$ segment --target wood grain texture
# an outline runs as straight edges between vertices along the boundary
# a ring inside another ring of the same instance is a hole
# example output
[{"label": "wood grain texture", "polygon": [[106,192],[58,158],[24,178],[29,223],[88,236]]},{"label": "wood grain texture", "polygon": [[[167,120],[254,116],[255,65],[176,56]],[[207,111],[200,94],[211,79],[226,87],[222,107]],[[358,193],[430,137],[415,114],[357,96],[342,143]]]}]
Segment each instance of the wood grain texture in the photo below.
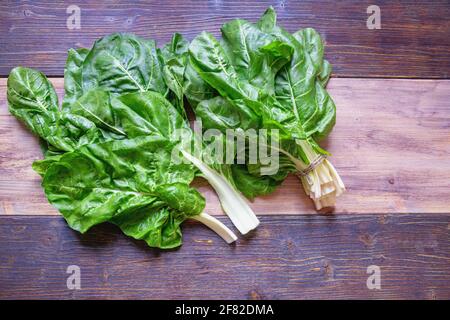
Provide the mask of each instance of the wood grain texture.
[{"label": "wood grain texture", "polygon": [[[315,27],[326,38],[326,56],[333,65],[335,75],[341,77],[402,77],[425,78],[450,78],[450,6],[448,0],[392,1],[387,0],[341,1],[310,0],[306,1],[268,1],[250,0],[243,2],[239,0],[221,1],[168,0],[162,1],[94,1],[80,0],[75,3],[81,8],[81,30],[70,30],[65,26],[68,15],[65,10],[73,2],[55,1],[2,1],[0,5],[0,75],[7,75],[13,66],[22,65],[37,68],[49,75],[62,76],[67,50],[73,47],[90,47],[97,38],[113,32],[131,32],[157,40],[160,45],[168,41],[174,32],[180,32],[190,39],[205,29],[218,35],[220,26],[227,21],[238,17],[256,21],[269,5],[273,5],[278,12],[280,24],[292,32],[304,27]],[[381,30],[369,30],[366,26],[367,6],[377,4],[381,10]]]},{"label": "wood grain texture", "polygon": [[[0,217],[0,298],[14,299],[39,298],[52,299],[71,298],[82,299],[117,298],[150,299],[336,299],[450,299],[450,216],[426,214],[413,215],[311,216],[263,217],[260,228],[249,238],[240,240],[233,246],[227,245],[209,230],[198,224],[188,223],[184,225],[184,244],[178,251],[162,252],[149,248],[143,243],[126,238],[118,229],[110,225],[98,226],[83,236],[69,229],[61,217]],[[81,290],[68,290],[66,286],[68,265],[78,265],[81,270]],[[381,271],[381,290],[367,290],[367,267],[371,265],[378,265]]]},{"label": "wood grain texture", "polygon": [[[346,184],[349,191],[337,200],[335,214],[348,213],[449,213],[450,204],[450,80],[392,80],[370,79],[331,79],[329,90],[337,105],[337,123],[328,140],[321,143],[334,155],[330,158]],[[8,113],[5,95],[6,80],[0,78],[0,214],[57,214],[56,210],[49,205],[40,186],[41,178],[31,170],[31,162],[42,157],[37,139],[30,134],[24,126]],[[257,198],[251,205],[257,214],[293,214],[316,213],[312,203],[305,195],[297,178],[292,176],[272,195]],[[196,181],[197,185],[207,198],[207,212],[214,214],[223,214],[214,192],[205,181]],[[63,79],[52,79],[61,96],[63,84]]]}]

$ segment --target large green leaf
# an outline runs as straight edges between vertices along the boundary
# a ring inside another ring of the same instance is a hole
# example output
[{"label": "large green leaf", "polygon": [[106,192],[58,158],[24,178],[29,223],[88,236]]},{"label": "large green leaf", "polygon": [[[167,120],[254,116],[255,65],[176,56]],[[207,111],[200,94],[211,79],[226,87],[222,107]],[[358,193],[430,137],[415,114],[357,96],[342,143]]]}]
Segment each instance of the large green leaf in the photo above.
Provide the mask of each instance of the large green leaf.
[{"label": "large green leaf", "polygon": [[274,81],[275,75],[281,67],[289,61],[292,54],[293,48],[287,44],[277,40],[272,36],[263,32],[255,25],[244,20],[236,19],[223,25],[221,29],[223,38],[221,43],[239,78],[243,79],[263,91],[269,94],[274,94]]},{"label": "large green leaf", "polygon": [[[271,185],[275,185],[290,172],[302,170],[317,157],[317,153],[327,154],[314,140],[323,138],[329,133],[335,122],[335,105],[324,88],[331,74],[331,65],[323,59],[323,45],[320,36],[312,29],[304,29],[292,35],[276,25],[276,15],[274,9],[270,7],[255,25],[243,20],[233,20],[222,27],[223,40],[219,41],[207,33],[202,33],[193,40],[189,48],[190,62],[197,73],[206,83],[217,91],[219,96],[199,101],[195,108],[196,115],[202,118],[205,128],[213,128],[221,130],[241,128],[268,129],[271,136],[271,129],[277,129],[279,134],[271,139],[278,139],[279,146],[280,167],[278,173],[271,175]],[[245,187],[251,180],[261,174],[263,165],[257,163],[238,168],[234,183],[244,192],[248,192]]]},{"label": "large green leaf", "polygon": [[141,92],[152,91],[158,92],[162,94],[166,93],[166,86],[163,79],[162,72],[162,66],[158,57],[155,42],[151,40],[145,40],[131,34],[116,33],[97,40],[85,59],[82,68],[82,79],[83,93],[95,88],[100,88],[115,94],[119,94],[137,91]]},{"label": "large green leaf", "polygon": [[63,155],[60,160],[49,167],[43,181],[43,186],[48,199],[63,215],[72,228],[85,233],[91,226],[108,221],[118,224],[128,236],[144,240],[151,246],[169,248],[181,245],[180,223],[187,217],[200,214],[204,207],[204,199],[196,190],[189,187],[189,183],[193,180],[194,176],[192,165],[184,164],[175,165],[171,160],[172,143],[161,136],[149,136],[137,138],[86,145],[77,150]]},{"label": "large green leaf", "polygon": [[239,77],[235,67],[232,64],[224,49],[218,40],[208,32],[203,32],[193,40],[189,47],[190,57],[190,61],[195,70],[200,76],[205,81],[219,92],[221,96],[227,97],[232,100],[239,99],[248,99],[257,100],[259,95],[258,89],[249,84],[248,81],[243,81]]},{"label": "large green leaf", "polygon": [[161,95],[155,92],[138,92],[123,94],[119,96],[111,97],[111,94],[105,91],[97,89],[88,92],[77,100],[71,107],[72,113],[82,116],[90,120],[103,130],[104,135],[116,139],[131,138],[149,135],[160,135],[167,138],[174,137],[177,129],[188,128],[187,124],[174,107]]},{"label": "large green leaf", "polygon": [[[7,95],[10,112],[24,122],[29,128],[40,136],[45,137],[51,134],[50,130],[55,130],[55,125],[58,120],[58,98],[52,84],[48,80],[43,74],[38,71],[21,67],[16,67],[11,72],[8,78],[7,87]],[[47,128],[40,125],[43,123],[47,124]],[[45,129],[49,129],[46,133]]]},{"label": "large green leaf", "polygon": [[321,139],[327,136],[335,124],[335,106],[331,98],[324,88],[329,79],[331,72],[331,65],[323,57],[323,43],[319,34],[312,28],[301,29],[292,35],[282,28],[276,25],[276,12],[270,7],[259,20],[258,25],[263,31],[270,34],[287,43],[294,48],[294,53],[290,62],[284,66],[277,75],[275,87],[277,101],[281,104],[284,110],[290,110],[295,117],[287,121],[287,126],[301,126],[307,137],[312,137],[316,139]]},{"label": "large green leaf", "polygon": [[[283,45],[272,37],[268,37],[253,45],[234,45],[230,42],[239,40],[241,44],[250,41],[240,29],[245,22],[238,20],[227,25],[223,30],[229,35],[221,43],[208,33],[203,33],[193,40],[190,46],[190,60],[195,70],[202,79],[219,92],[220,96],[210,99],[201,101],[195,108],[196,115],[201,118],[206,129],[220,129],[224,134],[226,129],[253,129],[272,128],[281,129],[291,135],[279,122],[282,108],[273,108],[273,104],[278,102],[264,91],[249,82],[253,80],[257,84],[259,75],[255,75],[253,79],[251,73],[244,73],[248,64],[254,62],[259,66],[255,68],[261,70],[261,65],[269,65],[268,61],[279,61],[279,55],[270,56],[273,52],[260,50],[269,46],[284,48],[281,52],[290,52],[290,47]],[[271,178],[265,178],[250,174],[244,166],[234,169],[234,174],[226,175],[229,180],[241,191],[247,196],[251,198],[259,194],[266,194],[274,189],[279,183]],[[269,85],[265,88],[272,86],[278,66],[273,69],[265,68],[262,76]],[[250,190],[247,186],[258,183],[261,185]],[[292,113],[286,112],[283,117],[292,117]],[[235,66],[231,61],[237,61],[241,66]],[[287,61],[287,56],[281,60]],[[296,133],[299,128],[293,128]]]},{"label": "large green leaf", "polygon": [[50,81],[41,73],[35,70],[21,67],[17,67],[12,70],[9,76],[7,86],[7,96],[10,112],[27,125],[30,130],[46,141],[57,150],[66,151],[70,151],[79,146],[88,143],[98,141],[99,137],[98,132],[94,124],[86,118],[71,114],[60,112],[56,93]]},{"label": "large green leaf", "polygon": [[295,122],[302,127],[308,137],[322,138],[327,135],[334,125],[335,121],[335,107],[333,102],[323,87],[320,77],[323,69],[323,45],[317,32],[312,29],[303,29],[292,36],[291,42],[297,49],[290,65],[283,68],[278,75],[276,81],[276,92],[278,101],[287,108],[290,106],[295,117]]}]

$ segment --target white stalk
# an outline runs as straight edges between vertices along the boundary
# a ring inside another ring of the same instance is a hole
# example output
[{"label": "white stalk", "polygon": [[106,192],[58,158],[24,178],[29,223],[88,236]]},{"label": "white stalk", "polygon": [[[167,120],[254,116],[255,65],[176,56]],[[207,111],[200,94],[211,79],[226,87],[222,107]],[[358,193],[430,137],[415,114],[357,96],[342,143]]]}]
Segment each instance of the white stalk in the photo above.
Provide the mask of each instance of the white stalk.
[{"label": "white stalk", "polygon": [[[325,207],[331,207],[335,205],[336,197],[340,196],[345,190],[345,186],[337,172],[331,163],[326,158],[320,163],[315,168],[305,175],[299,175],[306,193],[313,201],[317,210],[319,210]],[[297,142],[302,148],[310,162],[313,161],[319,156],[308,142],[304,140],[298,140]],[[305,169],[303,162],[301,166],[296,164],[297,169],[301,171]]]},{"label": "white stalk", "polygon": [[190,217],[190,218],[200,222],[210,228],[229,244],[237,240],[237,237],[230,229],[217,219],[205,213],[200,213],[202,214],[198,215]]},{"label": "white stalk", "polygon": [[243,196],[237,191],[233,187],[226,179],[208,166],[203,162],[184,150],[180,149],[184,157],[196,166],[203,174],[210,184],[215,190],[220,200],[222,207],[241,234],[245,234],[254,229],[259,225],[259,220],[251,209]]}]

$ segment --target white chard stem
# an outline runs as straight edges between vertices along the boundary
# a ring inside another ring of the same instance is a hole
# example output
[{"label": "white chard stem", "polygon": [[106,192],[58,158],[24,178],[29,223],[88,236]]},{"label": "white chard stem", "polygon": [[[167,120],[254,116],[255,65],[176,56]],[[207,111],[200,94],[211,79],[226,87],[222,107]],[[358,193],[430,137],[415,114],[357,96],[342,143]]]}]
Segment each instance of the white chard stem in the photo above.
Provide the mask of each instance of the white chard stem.
[{"label": "white chard stem", "polygon": [[[317,210],[319,210],[325,207],[332,207],[335,205],[336,197],[340,196],[345,190],[345,185],[334,167],[328,159],[325,159],[313,169],[305,175],[300,175],[301,182],[307,195],[313,200]],[[319,155],[307,141],[299,140],[297,142],[302,148],[310,162],[314,161]],[[300,172],[306,168],[303,166],[296,166]]]},{"label": "white chard stem", "polygon": [[242,195],[234,189],[232,185],[222,176],[203,162],[184,150],[181,149],[182,154],[201,171],[210,184],[215,190],[220,200],[222,207],[240,233],[245,234],[254,229],[260,224],[258,219]]},{"label": "white chard stem", "polygon": [[216,233],[229,244],[236,241],[237,237],[230,229],[217,219],[205,213],[200,213],[202,214],[191,217],[193,219],[200,222],[208,227]]}]

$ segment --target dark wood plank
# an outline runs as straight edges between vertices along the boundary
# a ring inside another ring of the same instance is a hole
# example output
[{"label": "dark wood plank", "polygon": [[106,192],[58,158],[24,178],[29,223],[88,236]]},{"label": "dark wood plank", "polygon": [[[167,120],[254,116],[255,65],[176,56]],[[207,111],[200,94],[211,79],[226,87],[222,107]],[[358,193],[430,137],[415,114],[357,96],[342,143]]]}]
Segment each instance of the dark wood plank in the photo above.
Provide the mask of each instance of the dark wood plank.
[{"label": "dark wood plank", "polygon": [[[263,217],[261,227],[250,238],[238,240],[235,246],[228,245],[203,226],[193,223],[184,224],[184,244],[178,251],[162,252],[149,248],[142,242],[134,241],[122,235],[118,229],[109,225],[97,227],[82,236],[68,228],[61,217],[0,217],[0,299],[49,298],[99,298],[176,299],[180,298],[241,299],[307,299],[320,298],[347,299],[351,298],[396,299],[450,299],[450,216],[426,214],[409,215],[361,216],[303,216]],[[66,270],[69,265],[78,265],[81,270],[81,290],[68,290],[66,286]],[[369,265],[378,265],[381,271],[381,290],[369,290],[366,286]]]},{"label": "dark wood plank", "polygon": [[[67,50],[72,47],[90,47],[96,38],[117,31],[133,32],[139,35],[156,39],[161,44],[168,41],[174,32],[180,32],[190,39],[204,29],[218,35],[219,27],[226,21],[238,17],[255,21],[270,4],[278,11],[280,24],[292,32],[308,26],[318,29],[326,39],[326,55],[333,65],[335,77],[403,77],[426,78],[448,78],[450,74],[450,6],[448,0],[392,1],[385,0],[341,1],[310,0],[306,1],[261,1],[257,0],[205,1],[188,0],[184,1],[118,1],[102,3],[84,0],[75,2],[81,9],[81,30],[68,30],[66,26],[66,9],[68,5],[60,1],[2,1],[0,8],[0,75],[7,75],[12,67],[22,65],[37,68],[49,75],[62,76]],[[381,9],[381,30],[367,30],[367,6],[377,4]]]},{"label": "dark wood plank", "polygon": [[[450,80],[331,79],[328,89],[337,106],[337,123],[328,140],[322,143],[333,155],[330,159],[336,167],[349,190],[337,200],[336,214],[356,213],[448,213],[450,200]],[[7,111],[5,79],[0,79],[0,214],[57,214],[56,210],[49,205],[40,187],[41,178],[31,169],[31,162],[42,157],[37,140]],[[273,195],[257,198],[251,205],[257,214],[282,214],[317,213],[312,203],[305,195],[298,179],[292,175]],[[218,200],[213,190],[205,183],[200,183],[200,189],[207,198],[207,213],[222,214]],[[64,79],[52,79],[61,96]]]}]

